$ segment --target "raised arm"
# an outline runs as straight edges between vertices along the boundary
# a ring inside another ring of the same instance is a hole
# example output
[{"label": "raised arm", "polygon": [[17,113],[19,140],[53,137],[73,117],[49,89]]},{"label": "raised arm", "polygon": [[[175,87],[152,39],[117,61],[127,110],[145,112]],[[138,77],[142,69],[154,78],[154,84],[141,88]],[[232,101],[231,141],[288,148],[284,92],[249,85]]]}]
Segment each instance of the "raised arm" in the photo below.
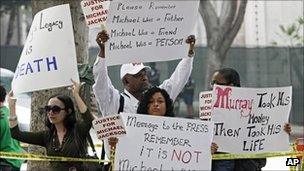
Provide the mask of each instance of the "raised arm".
[{"label": "raised arm", "polygon": [[87,107],[83,100],[81,98],[79,94],[80,89],[82,85],[82,82],[81,84],[77,83],[73,80],[71,78],[71,82],[74,84],[71,86],[72,93],[74,97],[80,112],[83,113],[85,113],[87,111]]},{"label": "raised arm", "polygon": [[95,83],[93,86],[93,90],[100,110],[103,115],[106,116],[112,114],[114,114],[118,112],[119,104],[119,99],[120,95],[118,90],[114,88],[108,75],[108,73],[105,58],[105,43],[108,41],[109,37],[106,31],[101,31],[103,32],[98,33],[96,40],[96,41],[100,48],[100,50],[95,63],[93,67],[93,71]]},{"label": "raised arm", "polygon": [[92,125],[92,122],[94,118],[93,116],[88,109],[87,106],[80,96],[79,94],[81,87],[84,84],[82,83],[78,83],[74,81],[71,78],[71,80],[73,84],[71,87],[71,90],[73,95],[75,99],[75,101],[78,107],[80,112],[83,119],[83,121],[79,124],[81,128],[79,129],[84,132],[88,132],[90,129]]},{"label": "raised arm", "polygon": [[160,86],[160,88],[162,88],[166,90],[170,96],[170,97],[174,102],[178,95],[182,90],[187,82],[191,74],[193,66],[194,47],[195,43],[195,37],[192,35],[187,38],[186,43],[190,44],[189,45],[188,58],[184,58],[180,61],[175,70],[169,79],[165,80]]},{"label": "raised arm", "polygon": [[9,119],[10,123],[12,137],[17,140],[31,144],[40,145],[40,146],[44,146],[46,145],[45,142],[47,136],[47,132],[46,131],[34,132],[36,133],[32,132],[20,131],[19,127],[18,126],[18,121],[16,113],[16,98],[13,97],[14,95],[12,91],[10,91],[10,92],[8,95],[8,101],[10,113]]}]

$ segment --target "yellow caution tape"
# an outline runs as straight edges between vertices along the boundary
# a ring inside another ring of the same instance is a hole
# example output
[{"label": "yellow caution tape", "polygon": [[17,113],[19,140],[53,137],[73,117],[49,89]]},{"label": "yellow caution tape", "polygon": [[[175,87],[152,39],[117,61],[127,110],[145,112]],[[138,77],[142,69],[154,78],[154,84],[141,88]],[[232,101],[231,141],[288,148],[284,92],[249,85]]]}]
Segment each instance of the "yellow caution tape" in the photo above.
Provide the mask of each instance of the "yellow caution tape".
[{"label": "yellow caution tape", "polygon": [[[29,147],[29,144],[25,143],[20,143],[21,147],[25,148]],[[96,144],[93,146],[98,147],[102,147],[102,144]],[[88,147],[90,147],[89,145]],[[34,145],[33,144],[33,146],[34,146]]]},{"label": "yellow caution tape", "polygon": [[57,161],[74,162],[102,162],[100,163],[108,162],[110,161],[97,159],[81,158],[63,157],[55,156],[48,156],[35,154],[25,153],[20,153],[6,152],[0,151],[0,158],[15,159],[31,160],[38,161]]},{"label": "yellow caution tape", "polygon": [[[97,159],[79,158],[66,157],[52,156],[48,156],[35,154],[25,153],[20,153],[4,152],[0,151],[0,158],[19,159],[27,160],[42,161],[66,161],[77,162],[81,161],[94,162],[108,162],[110,161]],[[304,156],[304,152],[267,152],[267,153],[247,154],[216,154],[212,155],[212,159],[215,160],[219,160],[238,159],[259,158],[277,157],[280,156]]]},{"label": "yellow caution tape", "polygon": [[304,154],[304,152],[300,152],[291,151],[287,152],[267,152],[263,153],[249,154],[216,154],[212,155],[212,159],[215,160],[225,160],[234,159],[238,159],[261,158],[275,157],[284,156],[303,156]]}]

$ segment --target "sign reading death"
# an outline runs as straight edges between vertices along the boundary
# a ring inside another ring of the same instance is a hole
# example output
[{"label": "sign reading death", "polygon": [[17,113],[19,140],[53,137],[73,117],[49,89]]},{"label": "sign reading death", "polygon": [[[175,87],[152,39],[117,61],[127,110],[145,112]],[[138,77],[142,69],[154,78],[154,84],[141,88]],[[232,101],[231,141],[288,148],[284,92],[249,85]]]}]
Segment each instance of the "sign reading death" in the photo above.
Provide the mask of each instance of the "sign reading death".
[{"label": "sign reading death", "polygon": [[[79,82],[79,78],[77,66],[76,53],[70,9],[69,4],[64,4],[41,10],[35,15],[28,35],[16,69],[14,78],[12,82],[12,88],[15,94],[21,93],[67,86],[71,85],[71,78],[77,82]],[[49,78],[46,82],[45,78]]]}]

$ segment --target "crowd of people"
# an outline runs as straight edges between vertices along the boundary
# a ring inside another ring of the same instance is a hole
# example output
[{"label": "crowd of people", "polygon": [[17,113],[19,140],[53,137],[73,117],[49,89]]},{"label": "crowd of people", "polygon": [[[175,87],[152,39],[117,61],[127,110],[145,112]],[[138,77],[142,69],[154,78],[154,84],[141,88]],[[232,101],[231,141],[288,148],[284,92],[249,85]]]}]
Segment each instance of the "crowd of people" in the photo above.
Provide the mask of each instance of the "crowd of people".
[{"label": "crowd of people", "polygon": [[[184,57],[179,63],[170,77],[163,81],[159,86],[159,72],[155,67],[155,63],[151,66],[146,66],[142,63],[131,63],[122,65],[120,71],[120,77],[124,87],[123,93],[113,86],[108,74],[107,64],[106,66],[105,45],[109,39],[108,33],[103,30],[96,36],[96,41],[100,49],[95,63],[93,67],[93,71],[95,83],[93,89],[99,109],[103,116],[106,116],[122,112],[144,114],[168,117],[175,117],[174,112],[174,102],[181,92],[181,96],[184,100],[187,106],[188,117],[193,119],[193,98],[195,83],[191,75],[194,56],[193,47],[195,43],[195,37],[191,35],[185,40],[189,45],[189,50],[188,57]],[[3,104],[7,92],[1,86],[1,100],[0,98],[1,112],[0,119],[1,151],[18,152],[23,152],[18,141],[45,147],[47,155],[52,156],[77,157],[79,158],[83,157],[88,153],[87,148],[87,139],[94,117],[90,112],[79,94],[81,84],[72,81],[71,90],[75,101],[80,112],[83,120],[81,121],[76,120],[76,110],[72,98],[63,94],[57,94],[50,97],[44,109],[46,115],[45,120],[46,130],[35,132],[29,132],[21,131],[18,126],[18,120],[16,114],[16,100],[12,91],[8,95],[8,109]],[[242,160],[224,160],[212,161],[212,170],[218,171],[239,170],[260,170],[266,163],[266,159],[244,159]],[[223,68],[214,73],[210,82],[212,87],[214,84],[241,87],[239,74],[234,69],[228,68]],[[50,161],[50,170],[83,170],[82,162],[60,162]],[[10,159],[0,159],[0,165],[5,171],[18,169],[23,161]],[[218,147],[215,141],[211,145],[211,153],[222,153],[217,151]],[[109,152],[108,141],[104,141],[104,149],[109,158]],[[290,133],[291,129],[289,124],[285,124],[285,132]],[[105,166],[106,171],[110,166]]]}]

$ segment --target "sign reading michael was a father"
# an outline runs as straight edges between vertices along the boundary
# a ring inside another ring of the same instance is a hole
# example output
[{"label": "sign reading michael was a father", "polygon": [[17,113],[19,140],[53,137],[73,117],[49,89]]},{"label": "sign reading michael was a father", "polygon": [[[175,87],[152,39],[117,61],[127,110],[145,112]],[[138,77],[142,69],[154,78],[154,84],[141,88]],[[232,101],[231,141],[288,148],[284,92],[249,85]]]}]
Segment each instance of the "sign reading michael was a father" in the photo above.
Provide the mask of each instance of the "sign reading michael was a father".
[{"label": "sign reading michael was a father", "polygon": [[19,62],[16,69],[12,85],[13,93],[20,93],[53,88],[71,85],[71,79],[79,83],[79,78],[78,74],[76,56],[72,23],[69,4],[65,4],[45,9],[37,13],[34,18],[21,55]]},{"label": "sign reading michael was a father", "polygon": [[155,116],[138,114],[131,114],[123,113],[121,115],[127,131],[127,135],[123,137],[120,137],[116,147],[115,162],[114,170],[152,170],[158,171],[173,170],[211,170],[211,148],[210,148],[213,135],[213,122],[207,122],[199,120],[176,118]]},{"label": "sign reading michael was a father", "polygon": [[129,1],[123,0],[116,0],[110,2],[110,8],[106,23],[107,23],[107,30],[110,38],[106,46],[107,65],[115,65],[133,62],[142,62],[165,61],[187,57],[189,45],[185,42],[188,36],[193,32],[196,19],[198,15],[199,0],[183,1],[158,1],[146,0],[142,1],[136,0]]},{"label": "sign reading michael was a father", "polygon": [[292,87],[258,88],[244,88],[221,86],[216,85],[213,89],[212,100],[212,119],[215,123],[214,142],[218,144],[219,148],[219,151],[223,151],[233,153],[252,153],[278,151],[289,151],[289,135],[283,130],[285,124],[288,123],[288,119],[292,103]]}]

